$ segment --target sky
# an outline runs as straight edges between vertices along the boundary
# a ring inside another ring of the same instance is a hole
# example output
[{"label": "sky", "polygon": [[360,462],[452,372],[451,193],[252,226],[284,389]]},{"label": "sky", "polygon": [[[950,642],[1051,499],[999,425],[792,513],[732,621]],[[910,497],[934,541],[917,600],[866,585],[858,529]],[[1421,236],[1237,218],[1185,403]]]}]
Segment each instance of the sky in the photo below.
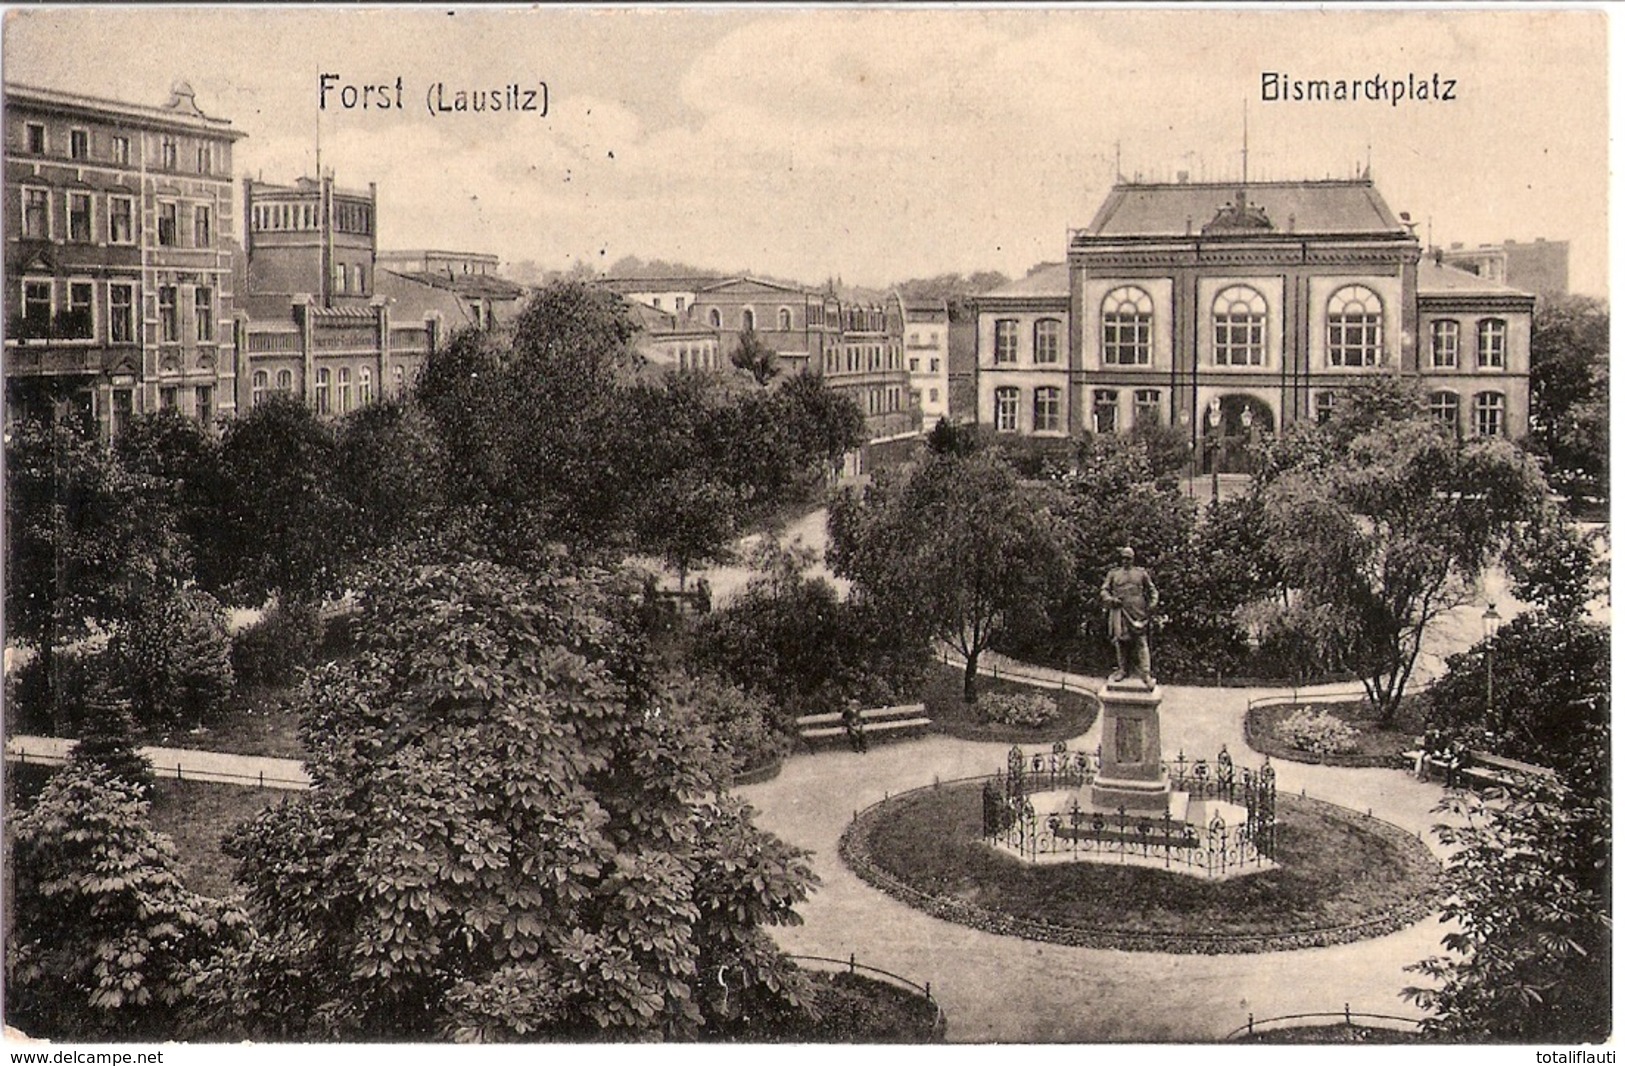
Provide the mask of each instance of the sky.
[{"label": "sky", "polygon": [[[1244,115],[1252,180],[1356,176],[1366,165],[1391,209],[1410,213],[1424,242],[1468,244],[1540,238],[1571,241],[1571,288],[1607,294],[1607,26],[1603,12],[1566,10],[908,9],[706,9],[90,8],[7,11],[2,65],[5,80],[161,105],[178,79],[193,85],[198,105],[248,134],[237,146],[236,172],[282,183],[314,172],[318,127],[323,161],[344,187],[377,182],[381,247],[479,250],[557,270],[580,260],[602,270],[626,254],[724,271],[875,286],[938,273],[998,270],[1018,277],[1036,262],[1064,259],[1068,227],[1086,226],[1118,173],[1160,180],[1240,178]],[[1269,102],[1262,97],[1266,72],[1297,79],[1454,79],[1452,101]],[[450,101],[458,89],[547,86],[548,113],[429,113],[424,94],[438,82]],[[336,90],[320,110],[321,73],[350,86],[403,84],[403,108],[342,110]]]}]

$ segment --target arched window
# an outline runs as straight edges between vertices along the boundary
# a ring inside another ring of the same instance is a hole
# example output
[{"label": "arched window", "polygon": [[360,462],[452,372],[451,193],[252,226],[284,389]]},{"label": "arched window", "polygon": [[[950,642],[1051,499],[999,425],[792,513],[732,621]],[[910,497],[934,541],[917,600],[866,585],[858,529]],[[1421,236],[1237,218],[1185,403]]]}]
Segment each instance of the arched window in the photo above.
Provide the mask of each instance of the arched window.
[{"label": "arched window", "polygon": [[1446,426],[1454,433],[1460,432],[1459,414],[1459,396],[1454,392],[1446,390],[1432,392],[1429,401],[1429,410],[1433,417]]},{"label": "arched window", "polygon": [[1328,301],[1328,363],[1335,367],[1366,367],[1379,365],[1382,360],[1382,303],[1376,293],[1362,285],[1350,285],[1337,290]]},{"label": "arched window", "polygon": [[293,378],[291,370],[287,369],[280,369],[277,375],[277,388],[280,393],[289,394],[293,391]]},{"label": "arched window", "polygon": [[331,374],[328,368],[322,368],[317,371],[315,392],[316,410],[319,415],[326,415],[330,413]]},{"label": "arched window", "polygon": [[789,331],[792,327],[792,317],[790,309],[786,307],[781,307],[778,312],[778,329],[781,331]]},{"label": "arched window", "polygon": [[1000,432],[1015,432],[1018,428],[1018,418],[1020,397],[1018,388],[1012,387],[1002,387],[995,390],[995,429]]},{"label": "arched window", "polygon": [[341,367],[338,372],[338,409],[341,414],[350,412],[351,407],[351,375],[348,367]]},{"label": "arched window", "polygon": [[756,325],[756,321],[754,311],[749,308],[745,308],[742,312],[742,329],[746,332],[754,332]]},{"label": "arched window", "polygon": [[712,307],[709,312],[709,321],[712,328],[720,328],[722,324],[722,317],[719,309]]},{"label": "arched window", "polygon": [[994,363],[999,364],[1016,362],[1018,343],[1018,322],[1014,319],[1000,319],[995,321],[994,334]]},{"label": "arched window", "polygon": [[1151,360],[1152,300],[1148,293],[1135,286],[1123,286],[1108,292],[1102,303],[1102,358],[1104,363],[1115,365],[1149,365]]},{"label": "arched window", "polygon": [[370,367],[361,367],[358,372],[358,402],[360,406],[366,406],[372,402],[372,376]]},{"label": "arched window", "polygon": [[1474,426],[1476,435],[1482,437],[1499,437],[1505,435],[1505,398],[1501,392],[1481,392],[1475,397],[1474,410]]},{"label": "arched window", "polygon": [[1500,319],[1485,319],[1480,322],[1478,328],[1478,369],[1506,369],[1507,322]]},{"label": "arched window", "polygon": [[254,371],[252,378],[252,395],[251,402],[254,407],[262,403],[269,386],[269,373],[262,369]]},{"label": "arched window", "polygon": [[1263,295],[1249,286],[1237,285],[1225,288],[1215,296],[1213,307],[1214,345],[1214,362],[1221,366],[1259,366],[1265,363],[1265,325],[1267,305]]},{"label": "arched window", "polygon": [[1041,364],[1054,364],[1060,361],[1060,352],[1061,322],[1057,319],[1040,319],[1034,325],[1034,362]]},{"label": "arched window", "polygon": [[1433,367],[1447,369],[1456,368],[1459,364],[1460,329],[1458,321],[1447,319],[1433,321],[1431,329],[1431,358]]}]

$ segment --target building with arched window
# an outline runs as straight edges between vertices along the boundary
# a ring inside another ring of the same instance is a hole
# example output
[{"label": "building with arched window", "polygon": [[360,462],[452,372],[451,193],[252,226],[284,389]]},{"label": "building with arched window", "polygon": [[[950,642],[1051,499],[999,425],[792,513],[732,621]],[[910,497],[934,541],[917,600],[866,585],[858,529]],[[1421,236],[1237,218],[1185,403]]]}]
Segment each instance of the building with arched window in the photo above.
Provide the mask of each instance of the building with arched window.
[{"label": "building with arched window", "polygon": [[[1466,434],[1522,435],[1527,429],[1529,332],[1534,297],[1424,256],[1411,224],[1391,211],[1369,178],[1341,180],[1233,184],[1121,182],[1113,187],[1088,226],[1072,232],[1068,247],[1066,302],[1069,313],[1066,409],[1067,431],[1122,432],[1149,418],[1186,431],[1202,469],[1244,470],[1251,441],[1294,421],[1327,417],[1341,389],[1374,373],[1416,376],[1429,393],[1432,414]],[[979,404],[981,421],[998,422],[996,389],[1012,387],[1004,376],[1024,360],[1023,331],[993,320],[979,339],[979,372],[985,379]],[[1025,409],[1004,396],[1018,432],[1029,432]]]}]

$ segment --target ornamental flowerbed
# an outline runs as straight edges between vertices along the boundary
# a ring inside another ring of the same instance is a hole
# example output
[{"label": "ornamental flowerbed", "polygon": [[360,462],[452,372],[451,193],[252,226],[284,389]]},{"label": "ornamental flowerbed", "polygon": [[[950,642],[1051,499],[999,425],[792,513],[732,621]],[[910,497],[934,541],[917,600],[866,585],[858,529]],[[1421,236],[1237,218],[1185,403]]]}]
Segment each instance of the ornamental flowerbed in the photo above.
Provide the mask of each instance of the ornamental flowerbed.
[{"label": "ornamental flowerbed", "polygon": [[1336,703],[1267,705],[1250,707],[1246,715],[1244,729],[1249,747],[1273,759],[1340,767],[1383,768],[1405,766],[1404,752],[1414,749],[1417,737],[1425,731],[1422,703],[1417,697],[1406,696],[1392,724],[1384,727],[1375,708],[1362,699]]},{"label": "ornamental flowerbed", "polygon": [[1099,711],[1099,703],[1089,693],[1046,689],[994,677],[988,669],[977,673],[978,701],[968,704],[963,699],[963,669],[934,662],[927,667],[919,700],[925,704],[925,715],[932,720],[931,731],[963,739],[1029,745],[1051,743],[1080,736],[1092,726]]},{"label": "ornamental flowerbed", "polygon": [[1128,950],[1209,954],[1278,951],[1345,943],[1384,935],[1417,922],[1438,908],[1440,865],[1423,843],[1398,827],[1322,801],[1282,794],[1277,799],[1277,868],[1217,882],[1135,865],[1080,862],[1029,865],[981,842],[981,784],[975,781],[919,789],[895,796],[860,813],[840,839],[840,857],[865,881],[906,903],[941,918],[993,933],[1071,945]]}]

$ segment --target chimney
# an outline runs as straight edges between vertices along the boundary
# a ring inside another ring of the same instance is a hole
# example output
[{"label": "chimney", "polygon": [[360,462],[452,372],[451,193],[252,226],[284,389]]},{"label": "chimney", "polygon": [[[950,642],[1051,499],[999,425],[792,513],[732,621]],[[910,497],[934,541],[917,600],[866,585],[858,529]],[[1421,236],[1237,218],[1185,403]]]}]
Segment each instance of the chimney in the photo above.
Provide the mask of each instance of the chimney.
[{"label": "chimney", "polygon": [[1178,184],[1188,184],[1190,179],[1190,174],[1188,170],[1179,170],[1176,174],[1176,179]]}]

